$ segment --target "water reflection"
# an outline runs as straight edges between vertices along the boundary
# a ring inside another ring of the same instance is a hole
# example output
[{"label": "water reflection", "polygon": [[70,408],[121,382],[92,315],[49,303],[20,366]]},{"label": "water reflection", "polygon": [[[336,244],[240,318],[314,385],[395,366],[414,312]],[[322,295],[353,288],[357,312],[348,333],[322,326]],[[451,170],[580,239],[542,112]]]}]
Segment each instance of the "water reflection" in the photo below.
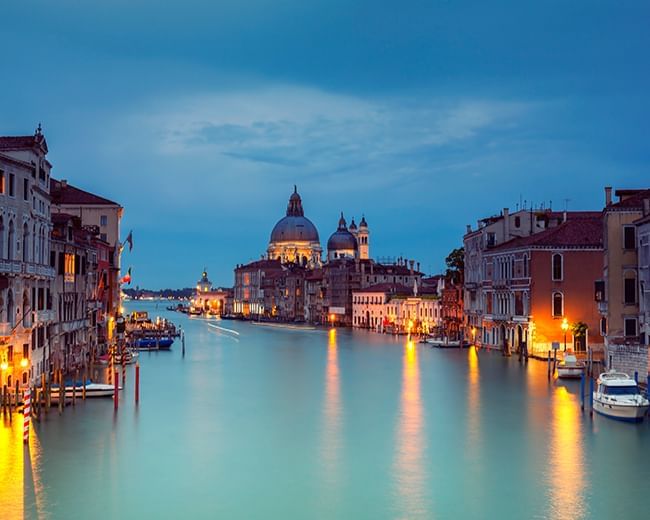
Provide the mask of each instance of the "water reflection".
[{"label": "water reflection", "polygon": [[396,465],[397,492],[401,500],[399,508],[405,518],[429,516],[431,511],[425,502],[427,494],[426,483],[426,476],[423,464],[424,447],[423,414],[420,391],[420,378],[417,351],[415,343],[409,340],[404,348],[400,410],[397,432],[396,447],[397,452]]},{"label": "water reflection", "polygon": [[341,430],[342,414],[340,398],[340,381],[339,376],[338,353],[336,329],[329,330],[327,357],[325,376],[325,396],[323,410],[323,418],[324,424],[323,431],[322,454],[324,472],[325,479],[330,486],[338,482],[337,473],[339,466],[340,449],[341,445]]},{"label": "water reflection", "polygon": [[14,519],[22,519],[25,515],[23,487],[24,489],[24,449],[22,439],[22,422],[18,414],[14,414],[12,423],[5,416],[3,423],[0,427],[0,508],[3,518]]},{"label": "water reflection", "polygon": [[479,360],[476,347],[472,346],[468,350],[468,382],[467,397],[468,401],[467,406],[468,414],[467,423],[468,448],[472,453],[476,453],[476,446],[481,437],[480,432],[480,395],[479,372]]},{"label": "water reflection", "polygon": [[561,519],[571,519],[582,518],[586,516],[585,503],[585,465],[583,441],[581,433],[581,417],[578,396],[570,394],[565,387],[558,384],[553,391],[550,447],[550,465],[548,469],[551,517]]}]

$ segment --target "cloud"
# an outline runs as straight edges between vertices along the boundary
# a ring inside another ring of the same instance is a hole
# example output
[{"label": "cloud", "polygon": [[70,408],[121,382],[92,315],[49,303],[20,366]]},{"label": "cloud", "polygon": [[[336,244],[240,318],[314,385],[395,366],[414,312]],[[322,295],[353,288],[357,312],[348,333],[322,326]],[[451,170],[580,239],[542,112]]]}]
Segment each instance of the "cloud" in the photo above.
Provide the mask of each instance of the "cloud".
[{"label": "cloud", "polygon": [[421,167],[421,159],[445,148],[463,146],[489,132],[497,133],[514,128],[532,108],[530,104],[511,101],[415,97],[403,98],[369,99],[330,93],[317,89],[285,85],[225,92],[205,93],[157,101],[145,113],[136,115],[137,124],[156,137],[155,153],[169,157],[206,157],[213,161],[220,156],[254,167],[302,168],[306,173],[333,175],[356,168],[358,175],[365,178],[376,173],[376,169],[414,171]]}]

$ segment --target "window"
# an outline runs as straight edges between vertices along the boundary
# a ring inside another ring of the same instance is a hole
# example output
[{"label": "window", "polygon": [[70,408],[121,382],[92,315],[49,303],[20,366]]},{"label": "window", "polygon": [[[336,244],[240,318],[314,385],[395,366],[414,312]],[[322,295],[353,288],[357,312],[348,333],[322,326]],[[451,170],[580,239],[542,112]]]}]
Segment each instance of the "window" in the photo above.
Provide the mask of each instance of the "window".
[{"label": "window", "polygon": [[[100,239],[105,242],[107,241],[107,234],[105,233],[101,233],[100,235]],[[336,257],[336,252],[334,256]]]},{"label": "window", "polygon": [[626,337],[632,337],[637,336],[637,318],[625,318],[624,323],[624,331]]},{"label": "window", "polygon": [[488,232],[486,236],[486,243],[487,247],[492,247],[496,245],[496,234],[493,232]]},{"label": "window", "polygon": [[9,177],[9,195],[13,197],[14,195],[15,197],[15,176],[14,174],[10,174]]},{"label": "window", "polygon": [[552,255],[552,281],[561,281],[563,278],[563,258],[561,254],[557,253]]},{"label": "window", "polygon": [[5,192],[5,176],[4,171],[0,170],[0,194],[4,194]]},{"label": "window", "polygon": [[108,218],[107,215],[101,215],[100,218],[100,226],[107,226],[108,222]]},{"label": "window", "polygon": [[27,178],[23,179],[23,199],[24,201],[28,201],[29,199],[29,182]]},{"label": "window", "polygon": [[75,254],[65,253],[65,261],[64,280],[67,282],[74,282],[75,268]]},{"label": "window", "polygon": [[627,276],[624,280],[624,303],[627,305],[634,305],[636,302],[636,278],[627,278]]},{"label": "window", "polygon": [[601,336],[606,336],[607,332],[607,319],[606,317],[602,317],[600,321],[600,330]]},{"label": "window", "polygon": [[561,317],[563,314],[563,297],[562,293],[554,292],[552,300],[552,313],[553,317]]},{"label": "window", "polygon": [[516,228],[519,228],[521,224],[521,220],[519,216],[516,216],[514,220],[514,224]]},{"label": "window", "polygon": [[529,262],[528,255],[524,255],[523,258],[523,276],[526,277],[524,278],[529,277]]},{"label": "window", "polygon": [[624,226],[624,249],[628,250],[636,248],[636,244],[635,227],[633,226]]}]

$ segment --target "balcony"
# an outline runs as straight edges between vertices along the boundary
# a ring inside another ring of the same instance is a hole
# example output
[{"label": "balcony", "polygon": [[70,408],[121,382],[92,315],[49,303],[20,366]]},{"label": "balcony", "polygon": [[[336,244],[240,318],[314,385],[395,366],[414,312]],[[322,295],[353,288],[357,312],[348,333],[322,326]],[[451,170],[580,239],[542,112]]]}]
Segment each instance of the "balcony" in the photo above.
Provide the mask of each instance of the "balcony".
[{"label": "balcony", "polygon": [[0,322],[0,337],[6,337],[11,335],[12,325],[8,322]]}]

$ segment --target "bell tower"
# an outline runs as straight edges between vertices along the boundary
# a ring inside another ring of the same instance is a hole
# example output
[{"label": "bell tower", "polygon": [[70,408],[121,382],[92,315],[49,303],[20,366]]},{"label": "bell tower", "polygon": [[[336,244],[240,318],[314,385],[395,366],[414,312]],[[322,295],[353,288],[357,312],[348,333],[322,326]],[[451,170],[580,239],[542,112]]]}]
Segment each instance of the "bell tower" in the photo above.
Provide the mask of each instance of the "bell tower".
[{"label": "bell tower", "polygon": [[369,231],[367,223],[364,216],[362,216],[356,235],[359,247],[359,258],[363,260],[370,258],[369,253]]}]

